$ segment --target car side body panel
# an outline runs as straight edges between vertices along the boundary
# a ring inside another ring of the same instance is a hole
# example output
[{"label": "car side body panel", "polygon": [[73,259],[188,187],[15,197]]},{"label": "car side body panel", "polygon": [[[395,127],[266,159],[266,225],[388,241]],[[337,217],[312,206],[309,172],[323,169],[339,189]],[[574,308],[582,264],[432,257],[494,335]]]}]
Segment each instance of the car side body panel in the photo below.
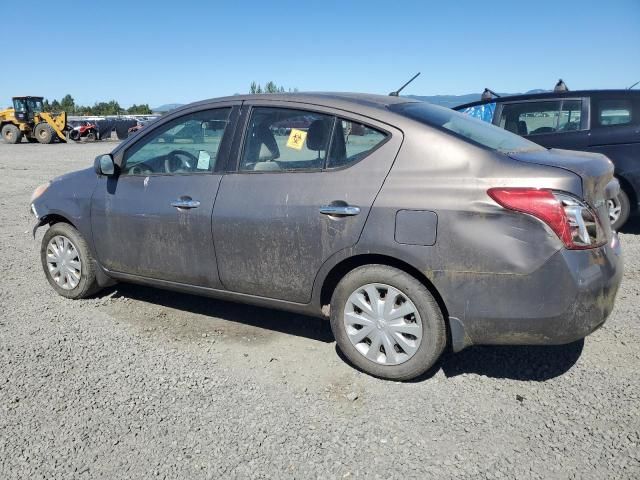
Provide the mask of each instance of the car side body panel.
[{"label": "car side body panel", "polygon": [[[503,185],[537,186],[581,194],[582,188],[579,176],[562,169],[514,162],[502,156],[425,129],[407,137],[392,171],[377,198],[358,246],[342,256],[376,254],[399,259],[416,268],[425,276],[441,296],[452,322],[456,322],[454,348],[460,349],[472,343],[537,343],[556,336],[557,320],[567,313],[575,297],[565,292],[574,292],[575,279],[571,279],[564,263],[555,259],[564,249],[559,239],[544,223],[530,216],[506,212],[487,196],[487,188]],[[408,209],[428,209],[438,215],[437,240],[433,246],[403,245],[394,240],[394,223],[399,204]],[[592,324],[585,316],[569,316],[570,322]],[[541,305],[539,295],[529,296],[526,291],[545,292],[546,301]],[[515,317],[531,320],[514,324],[508,322]],[[445,158],[437,153],[444,149],[449,153]],[[549,278],[557,279],[557,283],[549,284]]]},{"label": "car side body panel", "polygon": [[47,194],[39,198],[35,205],[38,217],[38,222],[36,228],[47,223],[56,216],[66,219],[70,223],[87,239],[93,255],[96,251],[93,247],[91,226],[90,219],[91,197],[98,180],[94,168],[90,168],[69,173],[53,179],[47,189]]},{"label": "car side body panel", "polygon": [[[352,247],[358,242],[372,205],[395,159],[403,140],[403,133],[395,128],[352,113],[343,112],[340,117],[366,123],[388,133],[386,141],[364,159],[348,167],[318,171],[241,172],[228,174],[223,177],[213,212],[213,232],[221,279],[225,288],[231,291],[303,303],[309,303],[316,273],[324,262],[336,252]],[[266,101],[256,101],[244,106],[262,106],[292,108],[331,114],[336,111],[303,104]],[[353,216],[338,217],[321,214],[321,206],[356,206],[360,212]]]}]

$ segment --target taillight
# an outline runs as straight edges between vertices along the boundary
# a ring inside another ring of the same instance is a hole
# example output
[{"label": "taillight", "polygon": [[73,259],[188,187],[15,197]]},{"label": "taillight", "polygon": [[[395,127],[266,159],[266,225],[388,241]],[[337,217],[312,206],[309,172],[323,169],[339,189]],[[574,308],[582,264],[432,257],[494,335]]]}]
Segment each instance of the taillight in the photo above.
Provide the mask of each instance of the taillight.
[{"label": "taillight", "polygon": [[587,204],[568,194],[556,192],[548,189],[522,188],[492,188],[486,193],[504,208],[532,215],[546,223],[558,236],[568,249],[584,249],[593,248],[603,245],[606,241],[604,232],[595,213]]}]

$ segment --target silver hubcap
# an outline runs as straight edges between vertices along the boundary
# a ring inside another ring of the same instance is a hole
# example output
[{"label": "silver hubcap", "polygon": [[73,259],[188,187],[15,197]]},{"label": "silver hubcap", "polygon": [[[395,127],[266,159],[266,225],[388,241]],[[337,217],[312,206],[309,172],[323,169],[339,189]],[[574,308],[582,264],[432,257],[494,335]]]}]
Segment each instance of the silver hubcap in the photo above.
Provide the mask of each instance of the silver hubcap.
[{"label": "silver hubcap", "polygon": [[361,354],[370,360],[383,365],[397,365],[405,362],[416,354],[422,339],[422,323],[417,309],[411,300],[396,288],[385,284],[374,283],[365,285],[359,288],[350,295],[344,310],[344,325],[350,341]]},{"label": "silver hubcap", "polygon": [[617,197],[616,198],[608,200],[609,218],[612,224],[616,222],[620,218],[621,208],[622,208],[620,202]]},{"label": "silver hubcap", "polygon": [[52,238],[47,245],[46,254],[46,260],[49,274],[54,281],[62,288],[66,290],[71,290],[77,286],[81,277],[81,261],[76,248],[70,240],[62,235],[59,235]]}]

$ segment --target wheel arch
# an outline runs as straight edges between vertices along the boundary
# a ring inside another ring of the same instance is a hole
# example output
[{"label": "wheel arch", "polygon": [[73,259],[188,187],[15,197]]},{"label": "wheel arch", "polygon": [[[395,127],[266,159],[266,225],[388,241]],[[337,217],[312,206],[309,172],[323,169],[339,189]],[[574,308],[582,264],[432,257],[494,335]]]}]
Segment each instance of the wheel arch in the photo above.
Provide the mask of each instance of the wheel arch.
[{"label": "wheel arch", "polygon": [[346,258],[334,265],[324,278],[320,291],[320,306],[323,307],[330,304],[333,293],[340,280],[349,272],[361,266],[374,264],[390,266],[399,269],[412,276],[422,283],[434,297],[440,308],[449,331],[448,320],[448,311],[442,296],[428,277],[422,272],[410,264],[404,261],[394,257],[382,254],[360,254]]},{"label": "wheel arch", "polygon": [[40,218],[36,226],[33,231],[34,235],[37,229],[46,224],[51,226],[57,223],[66,223],[70,225],[77,230],[78,230],[77,226],[70,220],[66,217],[60,214],[56,213],[52,213],[44,215]]}]

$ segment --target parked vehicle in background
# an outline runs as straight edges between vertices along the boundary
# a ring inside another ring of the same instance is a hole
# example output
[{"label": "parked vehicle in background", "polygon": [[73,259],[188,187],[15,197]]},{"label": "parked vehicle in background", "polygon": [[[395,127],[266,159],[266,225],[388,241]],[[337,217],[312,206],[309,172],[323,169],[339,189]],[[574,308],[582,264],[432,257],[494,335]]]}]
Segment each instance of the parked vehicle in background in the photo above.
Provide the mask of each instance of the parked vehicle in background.
[{"label": "parked vehicle in background", "polygon": [[355,94],[274,94],[230,97],[192,104],[171,112],[95,160],[93,168],[71,173],[37,188],[30,205],[38,226],[49,225],[41,244],[41,261],[47,280],[57,293],[71,299],[83,298],[116,281],[132,282],[320,316],[328,314],[339,349],[360,369],[385,379],[407,380],[422,374],[436,362],[449,341],[454,352],[473,344],[561,344],[579,340],[601,326],[611,311],[623,271],[619,242],[608,221],[606,199],[618,193],[612,165],[603,155],[549,150],[509,132],[454,111],[401,97]]},{"label": "parked vehicle in background", "polygon": [[487,99],[454,107],[458,111],[464,112],[517,134],[548,148],[557,148],[602,153],[612,161],[615,167],[615,175],[622,186],[617,198],[608,200],[610,221],[616,230],[623,226],[629,216],[638,213],[640,198],[640,90],[586,90],[531,94]]},{"label": "parked vehicle in background", "polygon": [[0,109],[0,133],[4,141],[11,144],[21,143],[23,136],[30,143],[40,142],[46,145],[57,141],[66,142],[67,122],[67,116],[65,112],[56,114],[43,111],[43,97],[25,96],[25,97],[12,97],[13,106],[5,109]]},{"label": "parked vehicle in background", "polygon": [[128,129],[128,136],[130,136],[136,133],[143,128],[148,124],[154,120],[152,119],[148,120],[137,120],[137,124],[133,126]]},{"label": "parked vehicle in background", "polygon": [[78,141],[84,140],[89,141],[94,141],[98,139],[98,134],[96,124],[88,121],[69,121],[73,128],[69,131],[69,137],[71,140]]}]

